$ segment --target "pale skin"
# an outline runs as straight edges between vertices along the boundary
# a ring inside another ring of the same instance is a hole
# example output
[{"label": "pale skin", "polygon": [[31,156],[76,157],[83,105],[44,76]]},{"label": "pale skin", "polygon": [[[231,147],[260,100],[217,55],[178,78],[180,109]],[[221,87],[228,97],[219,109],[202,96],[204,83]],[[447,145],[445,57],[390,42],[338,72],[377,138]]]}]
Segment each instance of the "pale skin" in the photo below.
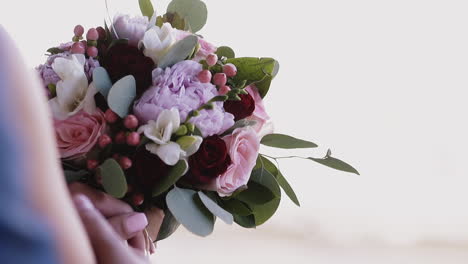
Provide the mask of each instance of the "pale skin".
[{"label": "pale skin", "polygon": [[[4,29],[0,25],[0,53],[4,62],[9,66],[8,73],[11,77],[11,98],[12,106],[11,113],[14,113],[12,126],[18,125],[17,131],[23,131],[18,137],[25,144],[24,154],[27,161],[27,179],[26,183],[28,197],[35,209],[42,214],[53,231],[51,235],[55,242],[61,263],[79,264],[88,263],[132,263],[136,264],[148,263],[144,256],[149,249],[144,244],[143,231],[128,233],[122,227],[128,217],[134,214],[129,206],[118,200],[100,194],[96,191],[78,185],[70,186],[70,192],[64,178],[59,161],[51,118],[48,109],[45,93],[33,71],[27,67],[21,59],[15,45]],[[157,232],[164,216],[160,210],[155,210],[150,216],[153,228]]]}]

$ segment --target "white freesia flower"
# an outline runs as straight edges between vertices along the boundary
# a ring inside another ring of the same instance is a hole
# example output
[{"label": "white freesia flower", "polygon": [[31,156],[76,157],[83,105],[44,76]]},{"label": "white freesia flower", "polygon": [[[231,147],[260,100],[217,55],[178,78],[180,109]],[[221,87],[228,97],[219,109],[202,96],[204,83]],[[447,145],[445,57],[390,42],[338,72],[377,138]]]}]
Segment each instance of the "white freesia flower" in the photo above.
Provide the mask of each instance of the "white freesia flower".
[{"label": "white freesia flower", "polygon": [[85,56],[81,54],[75,54],[65,58],[55,58],[52,68],[61,79],[56,86],[56,92],[57,96],[49,101],[52,112],[55,118],[63,120],[73,115],[81,110],[84,110],[89,113],[93,113],[96,107],[95,105],[94,96],[96,93],[96,89],[93,84],[88,86],[88,80],[84,71]]},{"label": "white freesia flower", "polygon": [[140,44],[144,46],[143,52],[145,56],[149,57],[153,60],[155,64],[158,64],[159,60],[167,53],[170,48],[176,41],[177,30],[175,30],[169,23],[165,23],[160,27],[156,26],[152,27],[146,31]]},{"label": "white freesia flower", "polygon": [[180,117],[178,109],[174,108],[170,110],[163,110],[156,121],[151,120],[145,125],[141,126],[138,130],[139,133],[142,133],[153,142],[146,144],[146,149],[150,152],[158,156],[162,161],[168,165],[173,166],[180,160],[182,159],[186,160],[189,156],[197,152],[202,141],[202,137],[190,136],[183,137],[176,142],[171,141],[171,136],[180,128]]}]

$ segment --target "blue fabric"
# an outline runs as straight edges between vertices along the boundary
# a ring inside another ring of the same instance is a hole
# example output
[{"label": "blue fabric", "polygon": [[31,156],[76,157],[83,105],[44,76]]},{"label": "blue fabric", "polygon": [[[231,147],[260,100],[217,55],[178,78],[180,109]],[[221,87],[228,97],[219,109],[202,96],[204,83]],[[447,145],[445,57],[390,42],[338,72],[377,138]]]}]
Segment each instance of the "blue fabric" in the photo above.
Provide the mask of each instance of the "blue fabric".
[{"label": "blue fabric", "polygon": [[[38,264],[51,264],[58,263],[56,255],[56,251],[49,235],[48,229],[45,224],[41,221],[41,217],[30,207],[25,195],[25,183],[29,177],[34,177],[34,175],[25,175],[24,168],[28,161],[24,159],[22,152],[21,139],[11,125],[11,117],[14,116],[10,107],[8,94],[11,86],[7,84],[15,80],[9,80],[8,66],[3,64],[5,64],[5,60],[0,60],[0,263],[25,264],[33,263]],[[5,58],[3,51],[3,55],[0,47],[0,57]],[[37,186],[37,188],[45,188],[48,186]]]}]

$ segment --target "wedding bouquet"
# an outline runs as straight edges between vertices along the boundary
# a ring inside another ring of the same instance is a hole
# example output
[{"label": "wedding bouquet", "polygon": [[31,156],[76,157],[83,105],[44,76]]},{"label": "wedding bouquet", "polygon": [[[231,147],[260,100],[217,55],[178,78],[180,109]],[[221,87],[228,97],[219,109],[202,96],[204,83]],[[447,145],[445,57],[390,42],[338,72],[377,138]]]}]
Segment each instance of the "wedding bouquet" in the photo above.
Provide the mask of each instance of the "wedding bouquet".
[{"label": "wedding bouquet", "polygon": [[[150,0],[139,0],[142,16],[116,15],[110,25],[89,29],[84,37],[85,29],[79,25],[75,27],[72,41],[50,49],[47,62],[37,68],[46,89],[53,118],[58,146],[67,181],[80,181],[126,201],[138,211],[144,212],[153,207],[165,210],[165,216],[158,240],[169,237],[181,224],[196,235],[205,236],[211,234],[217,217],[228,224],[236,223],[245,228],[253,228],[266,222],[277,211],[281,198],[281,190],[299,206],[299,202],[294,192],[278,168],[275,158],[259,153],[261,145],[282,149],[315,148],[316,144],[286,135],[273,133],[273,126],[262,101],[279,69],[279,63],[271,58],[250,58],[236,57],[232,48],[215,46],[196,33],[203,27],[207,19],[207,8],[201,0],[175,0],[170,3],[166,15],[156,16]],[[355,169],[327,153],[326,157],[308,159],[333,168],[358,174]]]}]

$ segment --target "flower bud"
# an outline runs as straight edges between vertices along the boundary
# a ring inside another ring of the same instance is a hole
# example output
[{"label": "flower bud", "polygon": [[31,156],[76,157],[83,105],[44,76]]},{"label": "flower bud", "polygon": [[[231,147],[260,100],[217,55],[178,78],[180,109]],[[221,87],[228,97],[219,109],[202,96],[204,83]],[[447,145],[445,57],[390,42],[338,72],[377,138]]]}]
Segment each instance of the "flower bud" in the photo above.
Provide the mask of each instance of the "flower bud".
[{"label": "flower bud", "polygon": [[189,132],[193,133],[195,129],[195,128],[194,124],[190,123],[187,123],[186,126]]},{"label": "flower bud", "polygon": [[228,77],[233,77],[237,75],[237,68],[234,64],[230,63],[227,64],[223,66],[223,71],[227,76]]},{"label": "flower bud", "polygon": [[220,87],[226,85],[227,81],[227,77],[225,73],[216,73],[213,78],[213,83],[216,85]]},{"label": "flower bud", "polygon": [[187,134],[188,130],[187,126],[185,125],[181,125],[177,131],[176,130],[176,135],[179,136],[183,136]]},{"label": "flower bud", "polygon": [[128,115],[124,120],[124,126],[129,129],[134,129],[138,127],[138,120],[135,115]]},{"label": "flower bud", "polygon": [[211,54],[207,56],[206,61],[208,65],[208,66],[212,67],[211,66],[217,65],[216,64],[218,61],[218,56],[215,54]]},{"label": "flower bud", "polygon": [[127,136],[126,140],[127,144],[131,146],[136,146],[140,144],[140,134],[139,134],[136,132],[132,132]]}]

